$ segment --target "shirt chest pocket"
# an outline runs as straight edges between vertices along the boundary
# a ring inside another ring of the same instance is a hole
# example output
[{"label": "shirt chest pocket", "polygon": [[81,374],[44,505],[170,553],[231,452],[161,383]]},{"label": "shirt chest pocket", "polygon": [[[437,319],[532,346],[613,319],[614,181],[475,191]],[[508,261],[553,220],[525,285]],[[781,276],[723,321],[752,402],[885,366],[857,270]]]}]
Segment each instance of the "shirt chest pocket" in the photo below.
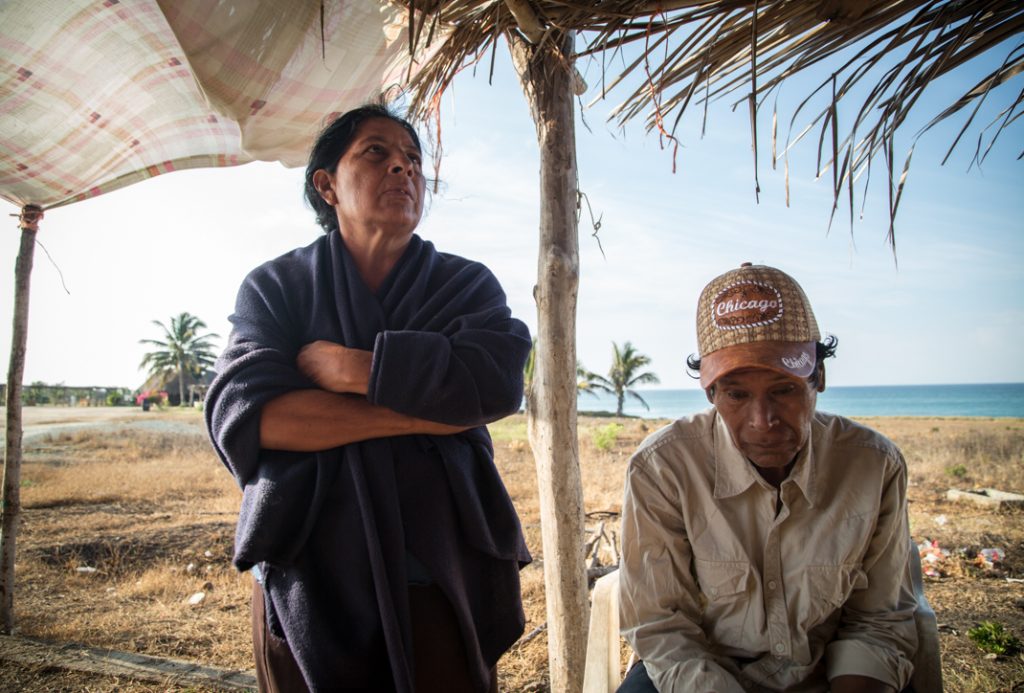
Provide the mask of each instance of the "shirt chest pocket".
[{"label": "shirt chest pocket", "polygon": [[702,592],[709,601],[728,600],[736,595],[745,593],[751,576],[751,567],[747,562],[735,561],[712,561],[700,559],[695,559],[695,564],[699,586]]},{"label": "shirt chest pocket", "polygon": [[736,647],[746,633],[760,632],[764,625],[764,612],[758,597],[759,590],[757,576],[749,563],[742,561],[714,561],[695,559],[694,563],[704,608],[703,628],[709,639],[714,642]]},{"label": "shirt chest pocket", "polygon": [[854,590],[866,588],[868,583],[866,574],[859,565],[811,565],[804,571],[803,590],[806,600],[798,612],[802,617],[802,628],[809,630],[822,623],[833,613],[844,605]]}]

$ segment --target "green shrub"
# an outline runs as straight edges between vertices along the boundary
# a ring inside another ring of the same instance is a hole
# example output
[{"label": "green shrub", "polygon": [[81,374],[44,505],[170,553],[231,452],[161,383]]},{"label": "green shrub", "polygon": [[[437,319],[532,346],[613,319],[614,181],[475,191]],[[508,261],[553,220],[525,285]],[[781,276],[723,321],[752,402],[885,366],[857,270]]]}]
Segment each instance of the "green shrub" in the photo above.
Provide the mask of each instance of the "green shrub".
[{"label": "green shrub", "polygon": [[985,621],[968,631],[968,637],[983,651],[993,654],[1007,656],[1015,654],[1021,650],[1021,641],[1005,629],[1001,623],[990,621]]},{"label": "green shrub", "polygon": [[599,428],[593,433],[593,440],[594,444],[599,450],[606,451],[610,450],[616,441],[619,433],[623,429],[623,425],[618,423],[613,422]]},{"label": "green shrub", "polygon": [[966,477],[968,473],[967,467],[962,464],[957,464],[946,468],[947,475],[954,477],[958,479],[962,479]]}]

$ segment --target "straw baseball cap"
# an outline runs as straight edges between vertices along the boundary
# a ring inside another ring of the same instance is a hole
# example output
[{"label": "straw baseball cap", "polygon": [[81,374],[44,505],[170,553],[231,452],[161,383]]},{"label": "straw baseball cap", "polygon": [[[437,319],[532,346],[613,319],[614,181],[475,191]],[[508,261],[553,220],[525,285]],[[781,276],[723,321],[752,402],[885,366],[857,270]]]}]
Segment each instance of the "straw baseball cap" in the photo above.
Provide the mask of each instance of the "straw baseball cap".
[{"label": "straw baseball cap", "polygon": [[772,267],[743,263],[740,267],[718,276],[703,289],[698,302],[697,325],[701,386],[706,389],[728,372],[744,368],[764,368],[802,378],[812,374],[816,361],[816,344],[820,339],[819,329],[808,298],[798,283],[786,273]]}]

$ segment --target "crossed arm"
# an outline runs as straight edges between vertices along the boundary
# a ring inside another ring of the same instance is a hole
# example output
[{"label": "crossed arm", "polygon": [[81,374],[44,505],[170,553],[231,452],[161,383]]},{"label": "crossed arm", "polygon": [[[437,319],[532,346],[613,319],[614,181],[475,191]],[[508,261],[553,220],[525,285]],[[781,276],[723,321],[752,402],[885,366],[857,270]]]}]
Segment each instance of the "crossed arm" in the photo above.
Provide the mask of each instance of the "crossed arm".
[{"label": "crossed arm", "polygon": [[297,356],[296,365],[299,371],[318,385],[321,389],[294,390],[272,399],[263,406],[260,416],[260,446],[267,449],[309,452],[324,450],[359,441],[390,436],[416,434],[450,435],[466,430],[467,426],[454,426],[402,414],[386,407],[372,404],[365,397],[369,384],[373,352],[345,347],[328,341],[318,340],[303,347]]}]

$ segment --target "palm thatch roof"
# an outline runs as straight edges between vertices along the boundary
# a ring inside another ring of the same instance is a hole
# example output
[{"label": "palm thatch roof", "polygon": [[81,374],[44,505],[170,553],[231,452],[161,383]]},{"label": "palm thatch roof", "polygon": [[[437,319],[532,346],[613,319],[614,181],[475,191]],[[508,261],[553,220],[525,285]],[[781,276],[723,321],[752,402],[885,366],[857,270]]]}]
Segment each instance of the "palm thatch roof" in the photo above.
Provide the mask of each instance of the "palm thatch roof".
[{"label": "palm thatch roof", "polygon": [[[411,83],[411,111],[423,116],[437,108],[438,98],[462,68],[488,60],[502,36],[554,49],[562,32],[580,32],[576,56],[565,56],[565,64],[588,55],[601,59],[602,71],[598,99],[624,91],[621,103],[611,113],[620,124],[642,117],[647,128],[673,141],[683,113],[729,95],[749,106],[756,179],[758,142],[757,113],[789,77],[818,66],[824,76],[791,115],[781,151],[774,112],[770,136],[772,165],[810,132],[818,136],[818,174],[831,170],[835,204],[846,196],[853,216],[855,180],[864,175],[865,191],[873,162],[880,153],[889,185],[890,234],[914,146],[907,153],[901,169],[894,150],[895,135],[929,83],[996,50],[996,66],[962,94],[955,94],[920,133],[970,106],[963,125],[950,144],[950,152],[973,126],[979,130],[973,161],[979,164],[1006,127],[1022,115],[1024,89],[1010,95],[995,119],[982,125],[973,122],[980,106],[994,89],[1024,71],[1024,3],[1014,0],[820,0],[813,2],[762,0],[400,0],[410,11],[410,48],[436,48]],[[629,46],[631,60],[615,74],[608,74],[608,55]],[[840,103],[853,99],[854,115],[839,126],[837,114]],[[824,95],[823,106],[811,98]]]}]

